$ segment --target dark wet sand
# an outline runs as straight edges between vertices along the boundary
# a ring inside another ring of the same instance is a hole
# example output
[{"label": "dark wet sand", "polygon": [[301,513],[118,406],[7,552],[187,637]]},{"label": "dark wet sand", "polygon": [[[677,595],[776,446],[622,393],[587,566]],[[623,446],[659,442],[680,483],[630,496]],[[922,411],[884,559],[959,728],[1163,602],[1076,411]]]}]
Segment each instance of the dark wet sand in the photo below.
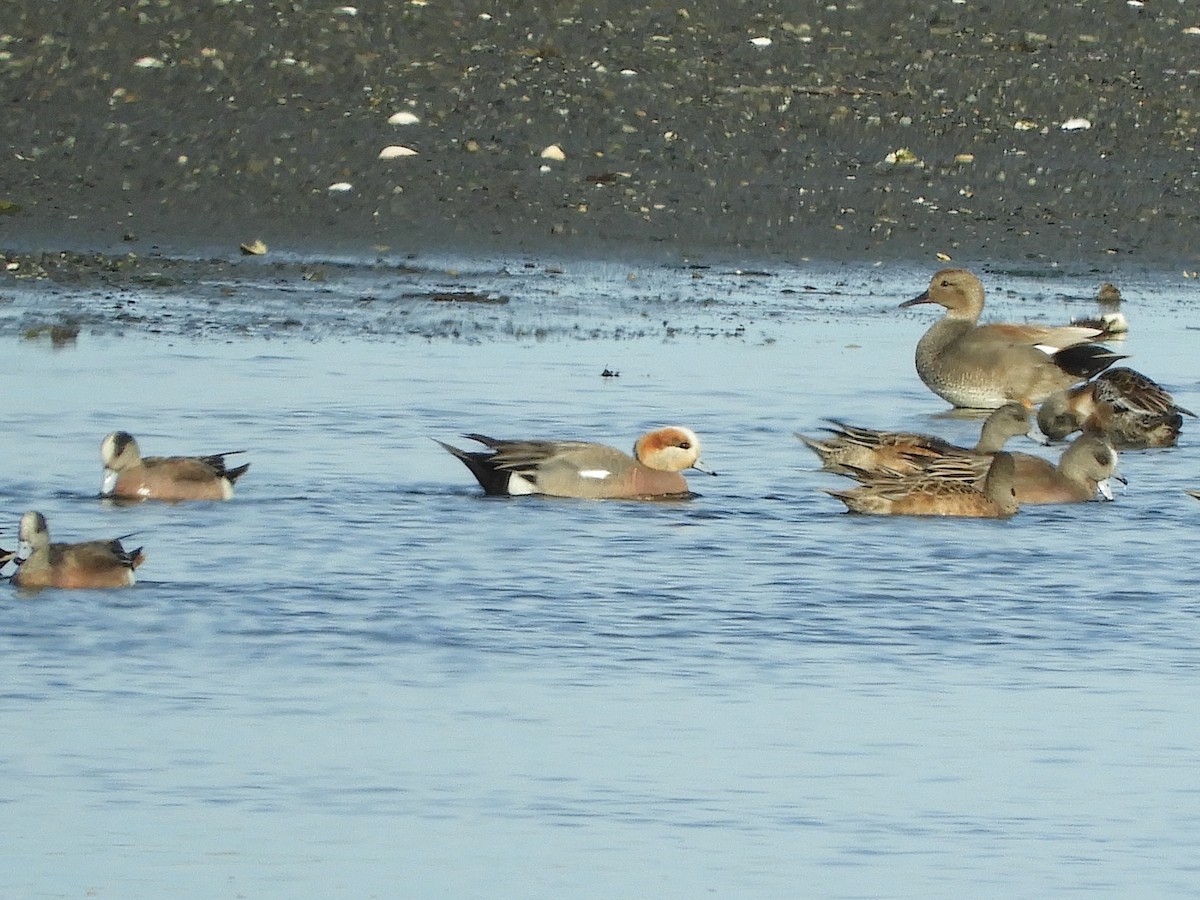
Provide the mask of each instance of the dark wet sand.
[{"label": "dark wet sand", "polygon": [[[226,255],[253,238],[300,252],[363,255],[453,248],[602,256],[715,254],[732,258],[937,261],[935,256],[1095,266],[1194,266],[1200,251],[1200,190],[1197,173],[1198,80],[1200,14],[1181,4],[977,2],[638,4],[555,2],[521,4],[420,2],[372,3],[350,8],[253,0],[196,4],[159,0],[124,7],[16,0],[0,25],[0,67],[6,109],[0,163],[0,249]],[[416,156],[380,160],[389,144],[413,148]],[[389,125],[389,116],[405,110],[419,117],[418,124]],[[542,159],[541,150],[556,143],[566,159]],[[1087,119],[1090,129],[1063,130],[1070,119]]]}]

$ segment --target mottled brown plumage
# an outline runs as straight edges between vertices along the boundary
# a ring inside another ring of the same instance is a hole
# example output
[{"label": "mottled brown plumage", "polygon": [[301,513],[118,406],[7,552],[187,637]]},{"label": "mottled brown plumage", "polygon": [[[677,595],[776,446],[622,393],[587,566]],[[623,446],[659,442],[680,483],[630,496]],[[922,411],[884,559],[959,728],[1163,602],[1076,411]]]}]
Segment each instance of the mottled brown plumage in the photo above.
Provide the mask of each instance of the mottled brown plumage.
[{"label": "mottled brown plumage", "polygon": [[829,437],[813,438],[800,434],[795,435],[819,456],[825,470],[845,474],[881,472],[902,473],[919,471],[938,457],[964,455],[989,455],[1002,449],[1011,437],[1033,433],[1029,410],[1021,404],[1011,403],[994,410],[982,424],[979,441],[971,448],[958,446],[933,435],[911,432],[892,432],[858,427],[830,419],[834,426]]},{"label": "mottled brown plumage", "polygon": [[1019,510],[1014,484],[1014,464],[1011,454],[1001,451],[991,458],[987,475],[981,489],[966,482],[923,475],[914,475],[898,478],[869,481],[856,488],[825,491],[843,502],[851,512],[879,515],[944,516],[984,518],[1008,518]]}]

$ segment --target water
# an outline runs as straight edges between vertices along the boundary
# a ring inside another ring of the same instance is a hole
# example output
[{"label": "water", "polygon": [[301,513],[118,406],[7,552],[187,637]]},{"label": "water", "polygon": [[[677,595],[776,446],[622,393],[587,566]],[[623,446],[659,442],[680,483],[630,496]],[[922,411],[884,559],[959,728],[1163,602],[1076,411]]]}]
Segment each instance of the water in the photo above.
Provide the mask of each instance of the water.
[{"label": "water", "polygon": [[[1200,507],[1181,490],[1200,486],[1192,420],[1177,450],[1122,455],[1128,486],[1113,503],[1025,509],[1010,522],[890,520],[849,516],[818,488],[837,484],[791,434],[818,430],[825,415],[973,440],[979,421],[950,417],[912,372],[911,347],[936,313],[893,309],[922,288],[929,272],[789,267],[762,273],[570,263],[561,272],[460,263],[398,276],[350,267],[316,286],[243,276],[227,305],[197,302],[210,289],[124,292],[156,330],[105,322],[114,295],[43,285],[14,288],[3,311],[9,373],[1,545],[9,546],[21,511],[39,508],[60,541],[134,532],[149,556],[134,590],[0,596],[0,896],[900,897],[1185,895],[1200,891],[1199,725],[1192,706],[1200,676],[1200,585],[1189,555]],[[671,504],[484,499],[465,468],[434,444],[472,430],[503,436],[581,437],[629,446],[642,430],[673,421],[696,428],[718,477],[690,476],[699,498]],[[122,427],[150,453],[247,449],[251,468],[234,503],[113,508],[98,502],[100,437]],[[1164,273],[1129,281],[1132,362],[1198,409],[1193,332],[1200,324],[1195,284]],[[994,317],[1062,319],[1087,313],[1097,279],[1000,273],[986,277]],[[80,311],[92,317],[76,342],[61,349],[16,336],[33,321]],[[447,288],[503,292],[507,305],[432,303],[420,295]]]}]

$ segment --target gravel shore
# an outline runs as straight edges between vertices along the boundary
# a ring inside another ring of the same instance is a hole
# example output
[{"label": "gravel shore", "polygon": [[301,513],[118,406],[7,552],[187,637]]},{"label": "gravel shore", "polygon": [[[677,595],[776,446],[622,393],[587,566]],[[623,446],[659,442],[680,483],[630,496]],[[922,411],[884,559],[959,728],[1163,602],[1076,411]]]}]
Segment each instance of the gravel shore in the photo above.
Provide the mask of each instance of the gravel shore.
[{"label": "gravel shore", "polygon": [[[226,253],[255,238],[303,252],[360,253],[483,248],[543,253],[718,253],[732,256],[837,260],[966,258],[1112,266],[1195,266],[1200,255],[1200,184],[1197,153],[1200,11],[1183,2],[714,2],[701,5],[555,2],[520,4],[426,0],[346,6],[273,0],[148,0],[119,6],[16,0],[0,23],[0,67],[6,111],[0,174],[0,249]],[[416,153],[381,159],[385,147],[405,147]]]}]

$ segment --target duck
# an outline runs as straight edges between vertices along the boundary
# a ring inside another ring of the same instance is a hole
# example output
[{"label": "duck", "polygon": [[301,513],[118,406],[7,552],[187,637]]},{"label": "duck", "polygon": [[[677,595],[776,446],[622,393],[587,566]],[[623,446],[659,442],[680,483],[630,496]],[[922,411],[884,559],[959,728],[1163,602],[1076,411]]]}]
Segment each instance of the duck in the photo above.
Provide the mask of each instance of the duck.
[{"label": "duck", "polygon": [[978,277],[964,268],[947,268],[936,272],[925,292],[899,305],[906,308],[922,304],[937,304],[947,308],[944,316],[926,331],[916,346],[915,361],[919,377],[930,389],[957,408],[994,408],[1014,400],[1032,408],[1052,393],[1091,378],[1124,357],[1093,341],[1102,334],[1096,329],[1071,326],[1048,327],[1025,324],[977,324],[984,307],[984,289]]},{"label": "duck", "polygon": [[870,481],[852,489],[823,489],[829,494],[845,503],[849,512],[876,515],[941,516],[1004,519],[1015,515],[1020,506],[1014,484],[1015,466],[1011,453],[1000,451],[988,460],[988,471],[981,489],[966,482],[917,474],[899,478]]},{"label": "duck", "polygon": [[225,458],[246,451],[232,451],[202,456],[142,457],[136,439],[126,431],[115,431],[104,437],[101,443],[101,455],[105,472],[100,496],[134,500],[150,499],[174,502],[196,500],[230,500],[234,494],[234,483],[249,469],[249,463],[232,468],[226,466]]},{"label": "duck", "polygon": [[11,577],[12,583],[18,587],[35,589],[48,588],[118,588],[130,586],[136,582],[135,571],[146,559],[141,547],[126,551],[120,539],[87,541],[78,543],[51,543],[46,518],[38,511],[28,511],[20,518],[19,539],[22,546],[17,555],[18,569]]},{"label": "duck", "polygon": [[1077,430],[1090,430],[1105,436],[1116,449],[1141,449],[1176,446],[1185,415],[1195,418],[1197,414],[1177,404],[1169,392],[1146,375],[1127,367],[1116,367],[1104,372],[1085,384],[1051,394],[1040,406],[1037,416],[1039,428],[1050,440],[1061,440]]},{"label": "duck", "polygon": [[870,473],[883,471],[899,474],[919,472],[932,460],[945,455],[990,455],[1003,449],[1009,438],[1022,435],[1038,440],[1040,436],[1032,424],[1030,410],[1021,403],[1008,403],[994,410],[983,423],[978,442],[970,448],[955,445],[937,436],[922,433],[881,431],[849,425],[835,419],[828,420],[836,426],[829,437],[813,438],[797,433],[797,437],[821,459],[823,470],[843,474]]},{"label": "duck", "polygon": [[[1094,499],[1098,493],[1104,500],[1113,500],[1112,479],[1125,484],[1125,479],[1117,471],[1118,453],[1101,435],[1086,433],[1075,440],[1062,454],[1057,464],[1040,456],[1013,452],[1015,489],[1018,501],[1022,506],[1084,502]],[[919,473],[924,477],[946,480],[960,480],[978,488],[984,483],[988,469],[987,457],[947,456],[932,461]],[[887,478],[887,472],[874,475],[873,480]]]},{"label": "duck", "polygon": [[690,428],[675,425],[648,432],[637,439],[632,456],[607,445],[581,441],[537,440],[502,440],[475,433],[463,436],[490,448],[485,451],[465,451],[444,442],[437,442],[467,466],[487,494],[498,496],[540,495],[586,499],[636,499],[689,496],[690,490],[682,472],[692,469],[715,476],[700,462],[701,442]]}]

